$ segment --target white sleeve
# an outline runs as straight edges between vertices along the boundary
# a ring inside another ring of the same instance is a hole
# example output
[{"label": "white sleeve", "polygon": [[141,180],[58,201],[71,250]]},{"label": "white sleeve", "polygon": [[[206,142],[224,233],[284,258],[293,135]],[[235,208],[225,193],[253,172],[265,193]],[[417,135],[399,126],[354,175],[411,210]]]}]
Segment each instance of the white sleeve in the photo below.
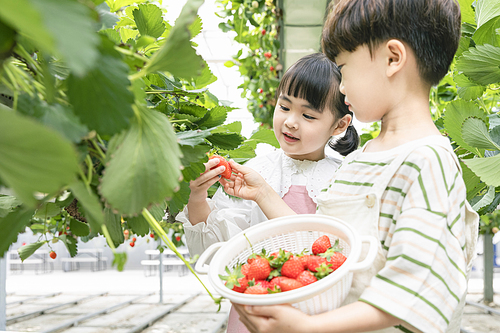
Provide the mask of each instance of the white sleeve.
[{"label": "white sleeve", "polygon": [[193,226],[189,220],[189,212],[186,205],[183,211],[177,215],[176,221],[183,223],[186,238],[186,242],[191,256],[202,253],[211,245],[217,242],[222,242],[227,241],[232,237],[248,227],[252,224],[264,221],[266,218],[256,204],[251,201],[229,197],[220,187],[212,199],[207,199],[211,211],[206,222],[201,222]]}]

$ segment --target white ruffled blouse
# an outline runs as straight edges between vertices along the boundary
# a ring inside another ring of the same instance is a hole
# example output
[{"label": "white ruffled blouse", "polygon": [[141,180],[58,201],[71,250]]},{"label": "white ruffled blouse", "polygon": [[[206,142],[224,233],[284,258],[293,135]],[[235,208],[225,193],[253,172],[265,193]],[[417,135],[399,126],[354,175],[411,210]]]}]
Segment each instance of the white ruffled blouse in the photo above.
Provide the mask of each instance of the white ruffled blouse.
[{"label": "white ruffled blouse", "polygon": [[[212,198],[207,200],[211,210],[206,222],[201,222],[193,226],[190,222],[187,206],[176,216],[176,221],[183,222],[187,245],[191,256],[201,253],[213,243],[226,241],[246,228],[267,220],[267,218],[255,202],[231,197],[226,194],[220,187]],[[334,173],[340,164],[341,160],[328,156],[319,161],[297,160],[288,157],[280,148],[272,152],[249,160],[245,165],[259,172],[277,193],[282,197],[286,194],[292,185],[305,185],[309,196],[315,203],[317,197],[330,183]]]}]

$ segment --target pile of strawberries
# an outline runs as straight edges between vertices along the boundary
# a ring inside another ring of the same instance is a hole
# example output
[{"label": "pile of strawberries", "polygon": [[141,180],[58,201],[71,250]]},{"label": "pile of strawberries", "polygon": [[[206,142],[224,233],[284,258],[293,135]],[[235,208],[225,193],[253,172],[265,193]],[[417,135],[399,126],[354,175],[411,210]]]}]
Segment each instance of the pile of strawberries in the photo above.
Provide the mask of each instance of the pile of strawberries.
[{"label": "pile of strawberries", "polygon": [[266,294],[289,291],[295,289],[311,284],[323,278],[339,268],[345,262],[346,257],[342,254],[338,239],[332,245],[328,236],[324,235],[316,239],[311,248],[312,255],[306,249],[302,253],[296,254],[281,249],[268,255],[264,248],[260,254],[253,253],[248,259],[246,263],[236,265],[231,272],[227,266],[225,270],[229,275],[219,275],[220,278],[225,281],[225,286],[234,291],[247,294]]}]

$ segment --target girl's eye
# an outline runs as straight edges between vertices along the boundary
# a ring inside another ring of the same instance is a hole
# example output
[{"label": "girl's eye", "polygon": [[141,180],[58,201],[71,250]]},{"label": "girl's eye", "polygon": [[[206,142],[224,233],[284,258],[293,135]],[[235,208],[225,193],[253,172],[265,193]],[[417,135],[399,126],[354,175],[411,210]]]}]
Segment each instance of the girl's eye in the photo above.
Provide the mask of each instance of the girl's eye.
[{"label": "girl's eye", "polygon": [[305,114],[303,114],[303,117],[310,120],[317,119],[315,117]]},{"label": "girl's eye", "polygon": [[281,105],[280,104],[280,108],[284,111],[289,111],[290,109],[285,106]]}]

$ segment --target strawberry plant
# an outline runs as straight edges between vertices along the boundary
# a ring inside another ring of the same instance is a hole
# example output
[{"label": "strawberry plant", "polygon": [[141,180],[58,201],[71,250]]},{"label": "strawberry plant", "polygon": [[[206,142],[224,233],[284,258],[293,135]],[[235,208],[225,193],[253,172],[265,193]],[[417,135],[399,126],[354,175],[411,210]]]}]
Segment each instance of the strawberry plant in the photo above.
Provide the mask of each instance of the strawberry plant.
[{"label": "strawberry plant", "polygon": [[[216,80],[203,58],[196,53],[191,40],[201,31],[202,23],[196,13],[203,0],[188,0],[174,26],[163,19],[164,10],[153,1],[93,0],[19,0],[15,2],[0,0],[0,36],[0,163],[0,256],[4,254],[28,226],[40,239],[18,250],[23,261],[43,245],[58,241],[63,242],[71,256],[77,255],[77,242],[103,236],[114,253],[113,265],[122,270],[127,256],[116,249],[132,235],[139,236],[152,235],[177,252],[175,245],[182,245],[182,225],[169,223],[188,201],[189,182],[203,172],[208,153],[214,150],[241,162],[253,157],[256,143],[267,141],[268,133],[257,133],[249,140],[240,135],[241,123],[224,124],[228,113],[233,109],[209,92],[207,86]],[[134,240],[128,246],[137,245]]]},{"label": "strawberry plant", "polygon": [[274,109],[276,104],[275,95],[279,80],[279,73],[283,68],[279,61],[280,44],[279,39],[279,26],[278,22],[282,14],[276,4],[276,0],[240,1],[218,0],[223,9],[217,14],[226,21],[218,25],[223,32],[234,31],[236,34],[235,40],[242,44],[242,48],[233,56],[234,60],[225,62],[226,67],[238,66],[239,70],[245,82],[239,87],[243,89],[242,97],[248,98],[248,109],[253,115],[255,120],[271,127]]}]

